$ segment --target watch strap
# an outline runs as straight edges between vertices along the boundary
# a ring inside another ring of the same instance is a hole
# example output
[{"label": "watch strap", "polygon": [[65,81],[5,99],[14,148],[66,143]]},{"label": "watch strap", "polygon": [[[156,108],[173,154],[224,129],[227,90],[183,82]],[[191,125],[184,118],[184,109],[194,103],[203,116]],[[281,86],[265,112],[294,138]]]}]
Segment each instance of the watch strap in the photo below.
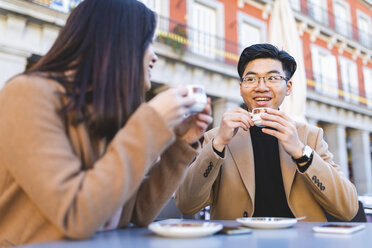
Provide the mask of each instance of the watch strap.
[{"label": "watch strap", "polygon": [[[313,151],[310,147],[306,146],[304,148],[304,152],[303,156],[300,156],[302,157],[296,159],[292,157],[292,160],[297,164],[302,164],[306,162],[310,162],[308,161],[312,160],[313,156]],[[308,156],[306,153],[306,150],[309,150],[310,148],[311,152]]]}]

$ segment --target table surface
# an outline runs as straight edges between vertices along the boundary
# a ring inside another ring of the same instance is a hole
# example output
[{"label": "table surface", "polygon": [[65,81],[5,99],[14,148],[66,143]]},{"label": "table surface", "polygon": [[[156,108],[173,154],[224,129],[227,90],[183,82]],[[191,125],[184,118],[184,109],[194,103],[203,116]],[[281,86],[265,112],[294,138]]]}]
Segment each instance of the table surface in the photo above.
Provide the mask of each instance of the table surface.
[{"label": "table surface", "polygon": [[[105,247],[116,248],[121,247],[156,248],[208,248],[212,247],[219,248],[237,247],[258,248],[295,248],[299,247],[304,248],[340,248],[347,247],[368,248],[372,247],[372,223],[364,223],[365,229],[352,234],[330,234],[316,233],[312,231],[312,227],[321,225],[325,223],[305,222],[300,222],[290,228],[265,230],[255,228],[251,234],[237,235],[216,234],[216,235],[199,238],[165,238],[156,235],[146,228],[130,228],[98,233],[94,235],[91,239],[82,241],[70,241],[66,240],[54,242],[23,246],[21,247],[47,248],[63,248],[67,247],[92,248]],[[234,221],[215,221],[223,224],[227,226],[239,225]]]}]

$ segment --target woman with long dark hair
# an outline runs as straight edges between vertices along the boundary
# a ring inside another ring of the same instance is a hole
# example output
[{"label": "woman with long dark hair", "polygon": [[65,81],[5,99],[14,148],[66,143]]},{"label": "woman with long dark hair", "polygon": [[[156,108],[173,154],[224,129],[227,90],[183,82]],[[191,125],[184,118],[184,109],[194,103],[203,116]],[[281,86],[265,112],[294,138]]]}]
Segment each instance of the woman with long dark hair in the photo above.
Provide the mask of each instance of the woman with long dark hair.
[{"label": "woman with long dark hair", "polygon": [[21,244],[47,241],[65,238],[81,239],[89,237],[97,231],[123,227],[131,223],[142,226],[146,225],[152,221],[179,185],[187,166],[195,157],[197,153],[192,145],[200,138],[212,121],[209,102],[202,113],[185,118],[189,113],[189,107],[196,101],[187,95],[187,89],[183,87],[173,88],[159,94],[148,102],[144,102],[145,91],[151,88],[151,71],[157,58],[152,48],[152,41],[156,24],[156,18],[153,12],[136,0],[84,0],[71,14],[52,48],[31,70],[10,80],[0,93],[0,243]]}]

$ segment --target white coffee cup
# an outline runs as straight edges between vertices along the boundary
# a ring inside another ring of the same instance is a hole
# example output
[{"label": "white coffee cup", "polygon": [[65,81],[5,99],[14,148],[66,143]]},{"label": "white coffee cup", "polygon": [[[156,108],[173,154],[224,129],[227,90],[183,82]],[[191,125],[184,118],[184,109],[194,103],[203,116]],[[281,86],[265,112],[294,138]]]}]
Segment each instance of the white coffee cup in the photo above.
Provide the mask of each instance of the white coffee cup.
[{"label": "white coffee cup", "polygon": [[207,98],[204,87],[202,85],[198,85],[194,84],[195,85],[188,85],[186,86],[188,90],[188,96],[195,98],[196,102],[195,104],[190,107],[190,110],[191,114],[195,114],[203,111],[204,108],[207,103]]},{"label": "white coffee cup", "polygon": [[260,123],[262,123],[261,114],[266,113],[268,108],[264,107],[259,107],[261,108],[256,108],[252,109],[252,113],[251,111],[252,116],[252,120],[256,126],[260,127],[264,127],[265,126]]}]

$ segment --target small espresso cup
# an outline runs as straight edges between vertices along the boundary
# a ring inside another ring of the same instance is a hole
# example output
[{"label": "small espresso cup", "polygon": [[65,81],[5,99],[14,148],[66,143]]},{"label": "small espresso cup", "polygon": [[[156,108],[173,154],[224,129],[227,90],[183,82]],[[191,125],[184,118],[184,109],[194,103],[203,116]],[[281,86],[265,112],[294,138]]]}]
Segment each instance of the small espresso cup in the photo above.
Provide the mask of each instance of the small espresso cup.
[{"label": "small espresso cup", "polygon": [[195,104],[190,107],[190,110],[191,114],[195,114],[203,111],[204,108],[207,103],[207,98],[204,87],[202,85],[198,85],[194,84],[192,85],[188,85],[186,86],[188,90],[188,96],[195,98],[196,102]]},{"label": "small espresso cup", "polygon": [[256,126],[260,127],[264,127],[265,126],[260,123],[262,123],[261,114],[266,113],[268,108],[264,107],[259,107],[261,108],[256,108],[252,109],[252,113],[251,111],[252,116],[252,120]]}]

